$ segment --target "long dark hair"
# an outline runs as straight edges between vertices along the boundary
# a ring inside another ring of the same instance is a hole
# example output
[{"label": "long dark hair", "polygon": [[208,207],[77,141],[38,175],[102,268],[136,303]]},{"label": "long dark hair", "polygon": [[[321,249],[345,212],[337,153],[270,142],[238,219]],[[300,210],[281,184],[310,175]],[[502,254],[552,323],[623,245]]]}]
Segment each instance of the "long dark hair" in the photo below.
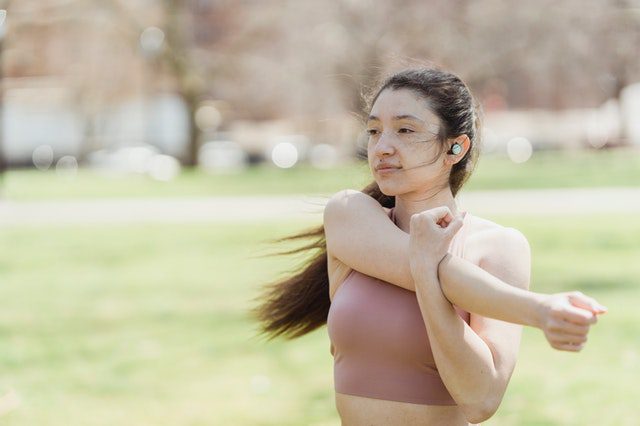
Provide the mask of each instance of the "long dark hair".
[{"label": "long dark hair", "polygon": [[[259,333],[265,335],[270,340],[280,335],[290,339],[302,336],[326,324],[330,303],[326,244],[324,226],[320,225],[297,234],[270,241],[276,243],[297,240],[312,241],[303,246],[292,250],[275,253],[274,255],[296,254],[302,252],[312,252],[311,257],[298,268],[296,273],[288,278],[265,285],[263,293],[256,298],[260,304],[251,310],[251,314],[260,325]],[[468,136],[471,142],[471,146],[462,159],[452,166],[448,182],[454,197],[473,172],[480,152],[480,108],[465,83],[455,74],[435,68],[414,68],[404,70],[392,75],[382,82],[375,91],[370,94],[366,100],[368,112],[383,89],[410,89],[428,101],[430,108],[440,119],[442,124],[438,135],[441,151],[447,148],[447,140],[464,134]],[[383,194],[375,180],[361,191],[378,201],[384,207],[390,208],[395,206],[395,197]]]}]

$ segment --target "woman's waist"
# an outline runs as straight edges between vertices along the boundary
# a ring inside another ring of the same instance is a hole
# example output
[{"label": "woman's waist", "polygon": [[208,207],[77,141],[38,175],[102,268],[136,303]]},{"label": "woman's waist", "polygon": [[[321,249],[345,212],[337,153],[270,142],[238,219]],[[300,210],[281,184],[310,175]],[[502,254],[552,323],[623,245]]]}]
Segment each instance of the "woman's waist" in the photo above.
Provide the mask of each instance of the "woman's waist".
[{"label": "woman's waist", "polygon": [[334,386],[336,392],[372,398],[417,404],[432,405],[455,405],[455,402],[449,393],[435,367],[430,365],[419,363],[404,363],[388,360],[381,362],[374,357],[362,358],[344,357],[337,353],[334,364]]},{"label": "woman's waist", "polygon": [[416,425],[457,425],[466,426],[470,425],[458,405],[443,405],[419,404],[373,398],[336,392],[335,396],[336,406],[341,418],[342,424],[346,426],[351,425],[381,425],[400,424],[409,426]]}]

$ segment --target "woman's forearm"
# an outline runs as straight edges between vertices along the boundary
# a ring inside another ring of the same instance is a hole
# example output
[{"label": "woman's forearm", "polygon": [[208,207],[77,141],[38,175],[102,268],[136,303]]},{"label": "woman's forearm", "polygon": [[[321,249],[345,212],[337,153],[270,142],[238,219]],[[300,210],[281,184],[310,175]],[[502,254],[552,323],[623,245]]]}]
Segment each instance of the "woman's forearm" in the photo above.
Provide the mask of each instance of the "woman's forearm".
[{"label": "woman's forearm", "polygon": [[541,320],[541,305],[544,295],[527,290],[508,284],[476,265],[459,257],[447,254],[440,263],[438,273],[442,291],[445,296],[452,303],[467,311],[483,316],[518,324],[539,327]]},{"label": "woman's forearm", "polygon": [[[486,317],[528,326],[539,327],[542,320],[540,304],[545,295],[516,287],[500,279],[468,260],[449,254],[439,263],[438,276],[443,294],[453,304],[464,310]],[[397,232],[404,234],[403,238],[393,240],[394,247],[386,247],[394,250],[395,254],[403,260],[394,266],[394,281],[386,281],[403,288],[415,292],[416,287],[411,272],[409,260],[409,234],[396,227]]]},{"label": "woman's forearm", "polygon": [[[536,327],[540,326],[541,317],[540,304],[544,298],[544,295],[510,285],[469,261],[460,257],[447,254],[440,264],[438,271],[439,280],[443,294],[453,304],[468,312],[472,312],[479,315],[512,323]],[[406,263],[402,268],[408,271],[408,277],[401,287],[415,292],[415,284],[411,276],[407,242]]]},{"label": "woman's forearm", "polygon": [[474,423],[483,421],[486,412],[494,412],[500,403],[490,396],[504,393],[505,383],[501,380],[492,352],[485,341],[464,321],[457,314],[451,303],[446,298],[442,292],[437,277],[416,279],[416,296],[429,338],[432,352],[440,375],[451,395],[464,412],[468,420]]},{"label": "woman's forearm", "polygon": [[[415,292],[415,286],[411,272],[409,257],[410,235],[395,225],[379,203],[369,196],[358,191],[350,190],[336,194],[325,209],[324,221],[328,252],[348,266],[361,272],[408,290]],[[438,274],[443,293],[451,303],[465,310],[483,316],[519,324],[537,326],[535,314],[538,305],[543,295],[518,288],[501,280],[473,263],[459,257],[455,257],[446,262],[440,262]]]}]

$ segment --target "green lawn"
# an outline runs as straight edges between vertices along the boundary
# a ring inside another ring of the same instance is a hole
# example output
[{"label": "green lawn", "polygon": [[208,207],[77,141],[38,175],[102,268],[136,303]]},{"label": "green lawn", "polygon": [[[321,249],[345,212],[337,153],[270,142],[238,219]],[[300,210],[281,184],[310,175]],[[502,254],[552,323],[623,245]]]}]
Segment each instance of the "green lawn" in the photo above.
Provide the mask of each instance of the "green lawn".
[{"label": "green lawn", "polygon": [[[8,172],[3,180],[2,190],[7,198],[17,200],[112,197],[167,197],[290,194],[330,194],[345,188],[361,189],[373,180],[366,162],[356,162],[327,170],[321,170],[305,165],[290,169],[281,169],[265,166],[253,167],[241,173],[226,175],[210,175],[198,170],[186,170],[172,182],[157,182],[143,175],[123,177],[106,177],[90,170],[81,170],[75,179],[58,176],[54,171],[18,170]],[[528,162],[521,164],[513,163],[504,156],[486,155],[481,157],[476,170],[466,186],[466,190],[609,186],[640,186],[640,150],[610,150],[570,152],[536,151]]]},{"label": "green lawn", "polygon": [[[6,247],[0,260],[0,298],[4,301],[0,316],[0,362],[3,366],[0,395],[13,388],[22,404],[0,420],[3,425],[322,425],[339,425],[333,398],[332,360],[325,327],[297,340],[265,343],[257,338],[246,313],[260,286],[295,266],[300,257],[254,257],[276,249],[262,241],[306,228],[313,222],[285,222],[275,224],[27,227],[0,230],[0,246]],[[489,219],[523,230],[533,249],[533,290],[552,292],[577,289],[594,296],[610,310],[592,330],[587,347],[579,354],[551,350],[539,330],[525,329],[519,361],[499,412],[487,425],[630,425],[635,423],[637,382],[640,372],[640,314],[636,307],[640,294],[640,217],[628,215],[566,218],[489,217]]]}]

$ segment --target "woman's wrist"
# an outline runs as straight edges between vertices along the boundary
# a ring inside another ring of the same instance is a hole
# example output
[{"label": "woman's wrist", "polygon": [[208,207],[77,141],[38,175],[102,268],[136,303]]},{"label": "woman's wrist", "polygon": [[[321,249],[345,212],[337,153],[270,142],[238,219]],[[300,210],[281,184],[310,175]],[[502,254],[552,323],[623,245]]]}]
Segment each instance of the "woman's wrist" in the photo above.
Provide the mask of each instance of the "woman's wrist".
[{"label": "woman's wrist", "polygon": [[434,266],[420,268],[420,272],[417,272],[412,269],[411,271],[411,275],[415,286],[422,285],[440,285],[439,274],[439,265],[442,260],[438,262],[433,264]]},{"label": "woman's wrist", "polygon": [[414,277],[413,281],[416,288],[425,286],[440,285],[437,273],[432,273],[424,274],[418,277]]},{"label": "woman's wrist", "polygon": [[416,275],[412,273],[413,282],[415,287],[424,286],[429,286],[436,285],[440,286],[440,283],[438,275],[438,268],[437,264],[433,264],[435,266],[423,269],[421,273]]},{"label": "woman's wrist", "polygon": [[435,269],[435,274],[439,283],[441,283],[440,277],[442,276],[443,267],[446,263],[452,256],[451,253],[447,252],[438,263]]},{"label": "woman's wrist", "polygon": [[547,295],[539,293],[533,292],[528,292],[528,296],[527,313],[527,321],[528,325],[538,328],[542,328],[544,324],[544,318],[546,318],[546,310],[547,308],[545,302],[547,298]]}]

